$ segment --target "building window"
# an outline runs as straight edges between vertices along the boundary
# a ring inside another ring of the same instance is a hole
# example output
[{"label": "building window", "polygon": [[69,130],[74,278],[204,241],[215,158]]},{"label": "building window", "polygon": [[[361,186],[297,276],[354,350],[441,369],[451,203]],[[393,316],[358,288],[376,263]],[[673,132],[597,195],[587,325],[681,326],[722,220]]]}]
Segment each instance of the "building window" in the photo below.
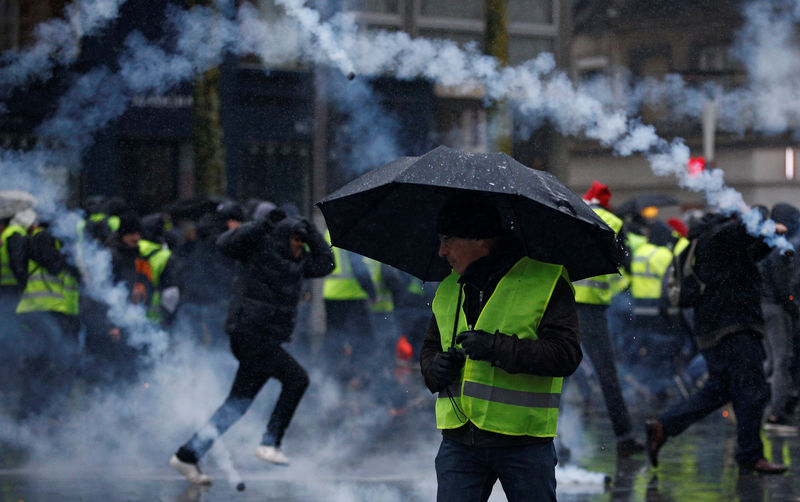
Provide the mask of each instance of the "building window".
[{"label": "building window", "polygon": [[251,138],[245,142],[245,155],[243,165],[236,184],[236,196],[242,200],[254,197],[272,201],[277,204],[290,202],[295,205],[304,213],[309,210],[309,190],[311,162],[311,145],[305,141],[275,140]]},{"label": "building window", "polygon": [[479,33],[461,32],[445,30],[421,29],[419,34],[423,37],[430,39],[446,39],[454,42],[463,47],[469,44],[477,44],[478,48],[482,42],[483,33]]},{"label": "building window", "polygon": [[19,47],[20,17],[19,6],[19,0],[0,0],[0,50],[5,51],[5,50],[16,49]]},{"label": "building window", "polygon": [[728,47],[723,45],[712,45],[699,48],[697,56],[697,66],[699,70],[709,72],[730,70],[732,66]]},{"label": "building window", "polygon": [[554,40],[551,38],[535,37],[511,36],[509,42],[509,65],[516,65],[535,58],[542,52],[554,52]]},{"label": "building window", "polygon": [[485,4],[484,0],[421,0],[420,5],[420,16],[425,17],[456,18],[466,19],[484,20],[484,14]]},{"label": "building window", "polygon": [[511,23],[554,24],[554,0],[509,0],[507,7],[507,20]]},{"label": "building window", "polygon": [[784,170],[786,179],[791,180],[795,179],[795,171],[796,173],[795,164],[795,152],[794,148],[787,147],[785,151],[785,165]]},{"label": "building window", "polygon": [[345,0],[343,3],[343,10],[349,11],[384,14],[400,14],[400,4],[399,0]]}]

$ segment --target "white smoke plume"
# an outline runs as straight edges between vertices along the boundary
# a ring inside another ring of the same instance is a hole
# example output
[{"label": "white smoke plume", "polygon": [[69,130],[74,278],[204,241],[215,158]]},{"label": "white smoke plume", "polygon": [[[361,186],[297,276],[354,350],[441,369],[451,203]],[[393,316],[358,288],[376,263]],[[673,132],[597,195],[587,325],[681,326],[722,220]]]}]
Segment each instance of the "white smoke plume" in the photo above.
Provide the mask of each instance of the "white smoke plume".
[{"label": "white smoke plume", "polygon": [[36,27],[33,37],[33,41],[21,50],[4,53],[0,62],[0,96],[5,96],[13,89],[26,86],[33,82],[47,79],[52,76],[54,69],[59,66],[66,66],[75,61],[80,53],[80,42],[82,37],[94,34],[117,18],[121,6],[126,0],[80,0],[65,6],[65,19],[54,19],[40,24]]},{"label": "white smoke plume", "polygon": [[[128,304],[123,286],[112,284],[108,251],[77,239],[78,214],[65,210],[65,186],[47,180],[53,166],[78,167],[80,156],[96,132],[123,114],[135,94],[160,94],[220,63],[227,51],[238,55],[255,54],[268,67],[291,61],[328,65],[345,75],[353,71],[359,78],[333,92],[353,118],[353,132],[361,131],[374,115],[358,115],[359,101],[372,99],[360,79],[387,74],[402,79],[422,77],[447,86],[483,86],[489,100],[510,100],[536,125],[546,116],[563,134],[584,135],[612,148],[620,155],[645,154],[655,174],[676,176],[682,187],[704,193],[710,205],[743,213],[752,233],[774,236],[774,226],[747,212],[741,195],[725,185],[722,170],[711,170],[692,177],[685,171],[690,149],[680,140],[661,139],[653,127],[642,123],[611,100],[613,94],[593,93],[572,83],[547,53],[518,67],[500,67],[494,59],[449,41],[413,39],[403,32],[363,32],[344,14],[326,20],[299,0],[279,0],[289,18],[276,22],[260,19],[255,8],[246,3],[231,17],[208,8],[174,9],[169,12],[170,42],[148,40],[136,33],[129,35],[116,69],[100,68],[76,76],[53,116],[37,129],[41,138],[51,138],[54,150],[41,146],[32,152],[0,151],[0,175],[6,188],[28,189],[40,202],[36,209],[53,222],[54,231],[72,250],[73,261],[83,268],[87,294],[109,305],[111,320],[130,331],[132,344],[150,347],[154,365],[146,383],[123,392],[101,394],[62,427],[55,446],[36,441],[30,428],[5,427],[5,440],[19,439],[40,449],[38,458],[52,458],[52,451],[72,451],[82,460],[106,464],[97,447],[131,462],[111,463],[123,469],[152,469],[152,458],[166,460],[191,429],[199,428],[223,398],[235,368],[231,356],[180,345],[170,350],[168,334],[146,321],[142,308]],[[779,131],[796,126],[797,60],[791,23],[766,14],[755,2],[741,37],[761,43],[757,51],[750,41],[741,43],[754,84],[749,88],[717,94],[722,110],[738,110],[737,114],[721,114],[723,124],[731,130]],[[5,54],[0,71],[0,96],[49,77],[56,66],[66,66],[75,59],[80,36],[95,33],[117,17],[122,1],[86,1],[70,5],[66,19],[47,22],[39,28],[32,44],[18,52]],[[334,478],[342,455],[360,448],[356,431],[388,421],[381,412],[346,415],[333,434],[300,439],[303,432],[319,426],[319,417],[341,412],[350,396],[337,394],[320,374],[312,374],[312,386],[298,413],[289,438],[315,452],[313,466]],[[247,416],[228,433],[232,444],[255,445],[275,396],[275,386],[268,387]],[[641,99],[688,100],[683,115],[697,118],[705,91],[689,89],[676,78],[641,91]],[[368,167],[403,153],[391,139],[395,126],[390,121],[379,123],[386,134],[361,134],[362,139],[381,138],[380,148],[369,142],[357,145]],[[390,500],[400,496],[381,487],[368,496],[341,486],[327,494],[338,500]],[[431,438],[424,436],[405,460],[419,460],[421,450],[432,459]],[[769,22],[776,38],[763,40],[758,25]],[[774,54],[780,55],[781,71],[768,74]],[[431,498],[432,479],[421,483],[424,499]],[[232,451],[232,461],[241,462],[245,455]],[[789,246],[777,237],[775,245]]]}]

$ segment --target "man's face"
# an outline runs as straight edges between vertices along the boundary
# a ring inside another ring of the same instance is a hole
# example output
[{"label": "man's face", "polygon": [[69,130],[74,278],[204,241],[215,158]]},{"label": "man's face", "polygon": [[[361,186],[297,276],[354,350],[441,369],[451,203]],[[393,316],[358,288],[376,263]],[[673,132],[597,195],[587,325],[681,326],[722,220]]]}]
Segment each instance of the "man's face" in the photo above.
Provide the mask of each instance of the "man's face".
[{"label": "man's face", "polygon": [[468,266],[474,261],[489,254],[489,247],[485,239],[469,239],[442,235],[440,238],[439,256],[445,258],[456,273],[462,275]]},{"label": "man's face", "polygon": [[121,240],[124,244],[130,248],[134,248],[138,246],[138,243],[141,238],[141,234],[137,232],[133,233],[126,233],[121,236]]},{"label": "man's face", "polygon": [[305,242],[296,234],[290,235],[289,242],[291,254],[296,258],[299,258],[302,254],[305,248]]}]

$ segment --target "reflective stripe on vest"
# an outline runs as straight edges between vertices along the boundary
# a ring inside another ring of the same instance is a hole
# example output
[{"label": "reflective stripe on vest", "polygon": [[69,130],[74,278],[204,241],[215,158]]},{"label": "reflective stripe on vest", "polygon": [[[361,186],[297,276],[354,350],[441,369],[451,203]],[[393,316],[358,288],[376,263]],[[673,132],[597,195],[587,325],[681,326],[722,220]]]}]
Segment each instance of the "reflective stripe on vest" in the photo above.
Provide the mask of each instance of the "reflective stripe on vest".
[{"label": "reflective stripe on vest", "polygon": [[15,225],[8,225],[0,235],[0,286],[17,286],[18,282],[16,276],[14,275],[10,265],[10,258],[6,242],[14,234],[26,235],[26,231],[23,227]]},{"label": "reflective stripe on vest", "polygon": [[[490,361],[476,361],[468,358],[465,363],[460,382],[451,386],[450,393],[442,392],[436,402],[437,427],[443,429],[459,427],[469,420],[481,429],[509,435],[526,435],[544,437],[555,437],[562,379],[528,374],[512,374],[492,365]],[[540,262],[524,257],[518,261],[500,281],[481,312],[474,328],[492,333],[497,331],[516,335],[522,339],[537,339],[538,327],[559,277],[569,280],[563,266]],[[459,276],[454,271],[440,284],[433,302],[433,309],[441,337],[442,351],[451,347],[454,322],[457,318],[457,334],[468,329],[462,305],[456,306],[461,286],[458,282]]]},{"label": "reflective stripe on vest", "polygon": [[640,246],[633,255],[631,266],[631,294],[635,300],[653,300],[661,297],[663,277],[673,257],[672,251],[665,247],[647,243]]},{"label": "reflective stripe on vest", "polygon": [[[573,283],[575,290],[575,302],[580,303],[598,305],[609,305],[613,296],[626,286],[621,281],[621,277],[617,274],[609,274],[588,278]],[[622,220],[608,210],[598,206],[592,206],[592,208],[614,232],[618,234],[622,228],[623,224]]]},{"label": "reflective stripe on vest", "polygon": [[[57,312],[68,315],[79,315],[79,285],[77,280],[64,270],[55,275],[50,274],[45,268],[33,260],[28,260],[29,274],[26,286],[16,310],[17,314],[33,312]],[[60,242],[56,240],[56,249],[62,248]],[[37,229],[33,235],[37,234],[42,229]]]},{"label": "reflective stripe on vest", "polygon": [[[332,247],[332,251],[334,256],[335,267],[331,274],[325,277],[323,288],[323,298],[327,300],[363,300],[368,299],[368,295],[355,278],[349,260],[346,259],[342,251],[336,247]],[[325,237],[326,241],[330,244],[330,234],[326,230]]]}]

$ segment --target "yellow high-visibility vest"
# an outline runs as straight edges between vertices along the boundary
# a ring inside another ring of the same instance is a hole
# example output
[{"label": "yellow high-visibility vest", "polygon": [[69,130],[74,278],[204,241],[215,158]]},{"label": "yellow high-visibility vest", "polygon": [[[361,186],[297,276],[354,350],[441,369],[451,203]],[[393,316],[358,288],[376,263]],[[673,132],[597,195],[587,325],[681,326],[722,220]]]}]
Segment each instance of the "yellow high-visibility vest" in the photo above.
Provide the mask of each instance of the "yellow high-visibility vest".
[{"label": "yellow high-visibility vest", "polygon": [[[541,437],[554,437],[556,433],[562,378],[524,374],[512,374],[492,365],[490,361],[477,361],[467,358],[459,381],[440,393],[436,403],[437,427],[441,429],[457,428],[468,420],[481,429],[509,435],[527,435]],[[559,278],[563,277],[569,282],[564,266],[540,262],[524,256],[503,277],[486,303],[474,327],[468,327],[462,304],[458,306],[459,289],[464,286],[458,283],[459,275],[453,272],[439,285],[432,306],[441,337],[442,350],[446,351],[451,345],[454,321],[458,315],[456,334],[471,329],[517,335],[521,339],[537,339],[538,327]]]}]

